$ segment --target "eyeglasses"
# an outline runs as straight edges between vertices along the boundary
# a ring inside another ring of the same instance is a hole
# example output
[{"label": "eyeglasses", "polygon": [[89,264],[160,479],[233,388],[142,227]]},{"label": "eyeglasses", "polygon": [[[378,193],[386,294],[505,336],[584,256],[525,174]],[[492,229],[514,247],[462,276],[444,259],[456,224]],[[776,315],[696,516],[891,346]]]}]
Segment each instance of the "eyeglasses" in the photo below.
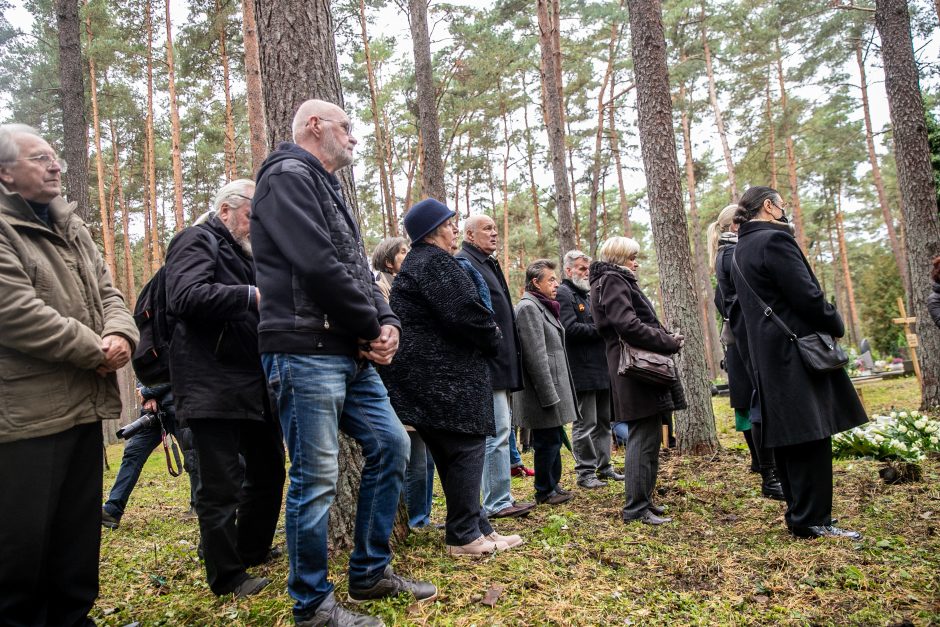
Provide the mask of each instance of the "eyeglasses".
[{"label": "eyeglasses", "polygon": [[324,121],[331,122],[340,126],[341,129],[345,132],[347,136],[351,136],[353,132],[353,123],[350,121],[345,121],[335,120],[321,117],[317,116],[319,120]]},{"label": "eyeglasses", "polygon": [[55,163],[59,168],[62,173],[66,173],[68,169],[67,162],[63,159],[52,156],[48,154],[43,154],[30,157],[17,159],[17,161],[33,161],[37,162],[42,166],[48,169]]}]

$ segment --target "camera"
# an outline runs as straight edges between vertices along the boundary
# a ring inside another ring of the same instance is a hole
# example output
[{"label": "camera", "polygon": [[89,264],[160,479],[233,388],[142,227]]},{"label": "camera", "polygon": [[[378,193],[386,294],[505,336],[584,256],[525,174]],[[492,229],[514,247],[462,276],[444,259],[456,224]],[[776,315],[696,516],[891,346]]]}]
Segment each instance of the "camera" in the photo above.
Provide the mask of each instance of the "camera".
[{"label": "camera", "polygon": [[137,419],[116,432],[117,437],[125,440],[129,439],[141,431],[161,424],[162,420],[163,412],[154,413],[152,412],[143,412]]}]

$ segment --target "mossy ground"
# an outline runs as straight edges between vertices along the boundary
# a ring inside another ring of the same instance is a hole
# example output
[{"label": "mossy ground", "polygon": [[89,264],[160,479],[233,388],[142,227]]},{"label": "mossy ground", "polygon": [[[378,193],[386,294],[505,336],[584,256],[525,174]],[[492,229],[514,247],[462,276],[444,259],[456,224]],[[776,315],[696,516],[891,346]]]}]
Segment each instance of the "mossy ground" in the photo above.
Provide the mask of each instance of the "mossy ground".
[{"label": "mossy ground", "polygon": [[[522,533],[526,545],[481,561],[455,560],[444,555],[442,531],[415,532],[397,549],[394,564],[399,573],[436,582],[441,592],[437,602],[420,606],[402,598],[366,606],[390,625],[545,625],[778,624],[887,625],[909,620],[915,625],[940,624],[940,461],[925,461],[922,482],[888,487],[878,479],[878,462],[856,460],[835,462],[835,514],[843,525],[865,533],[863,542],[794,540],[784,531],[782,503],[761,498],[757,476],[749,473],[744,441],[735,433],[726,398],[716,398],[715,407],[723,450],[711,458],[663,456],[658,484],[660,499],[676,522],[659,528],[619,522],[623,496],[621,483],[590,492],[574,488],[577,498],[562,507],[539,506],[529,518],[495,523],[501,533]],[[182,518],[189,491],[186,479],[167,475],[161,453],[150,457],[120,528],[102,533],[101,593],[92,616],[102,625],[123,625],[136,620],[145,625],[291,625],[291,601],[286,593],[287,557],[255,571],[272,579],[272,585],[248,601],[214,597],[208,589],[197,553],[198,523]],[[907,379],[864,385],[863,394],[869,413],[916,406],[918,395],[915,380]],[[333,559],[331,572],[341,598],[345,592],[345,555]],[[121,455],[121,444],[107,450],[112,469],[104,475],[105,490],[111,486]],[[531,479],[513,479],[516,498],[532,498]],[[493,608],[479,602],[487,591],[496,586],[504,588]],[[565,483],[574,486],[571,455],[565,451]],[[443,500],[435,497],[434,520],[443,518]],[[282,525],[274,542],[284,544]],[[623,464],[622,450],[615,453],[615,463]]]}]

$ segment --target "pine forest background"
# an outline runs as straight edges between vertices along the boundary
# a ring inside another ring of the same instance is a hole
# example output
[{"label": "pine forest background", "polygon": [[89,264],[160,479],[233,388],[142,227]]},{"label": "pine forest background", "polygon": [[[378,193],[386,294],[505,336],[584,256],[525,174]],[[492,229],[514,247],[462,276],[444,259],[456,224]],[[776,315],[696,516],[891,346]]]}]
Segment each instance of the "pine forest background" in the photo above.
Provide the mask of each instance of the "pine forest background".
[{"label": "pine forest background", "polygon": [[[797,221],[798,237],[826,290],[847,319],[850,346],[867,336],[879,358],[904,354],[906,341],[900,326],[890,323],[906,285],[905,237],[878,39],[871,6],[816,0],[665,0],[663,14],[676,143],[710,378],[722,376],[704,229],[718,212],[752,184],[779,188]],[[69,2],[0,0],[0,117],[38,127],[75,169],[87,155],[88,190],[81,208],[129,301],[158,266],[173,234],[208,209],[216,189],[227,180],[251,176],[267,150],[262,101],[257,64],[257,46],[251,4],[220,0],[89,0],[79,8],[82,66],[60,74],[58,10]],[[564,179],[570,194],[574,243],[590,254],[609,235],[627,234],[642,242],[641,283],[657,305],[662,301],[638,133],[629,21],[625,1],[499,0],[492,2],[429,4],[428,17],[445,198],[461,216],[484,211],[496,219],[504,244],[499,254],[515,292],[520,292],[525,265],[537,257],[557,257],[567,240],[558,216],[559,182],[553,175],[545,76],[561,78]],[[343,91],[359,142],[354,173],[358,210],[369,249],[384,236],[400,234],[403,211],[422,197],[423,143],[408,18],[411,1],[337,0],[330,3]],[[935,181],[940,184],[938,0],[909,2],[916,60],[925,105]],[[64,146],[61,74],[83,77],[84,111],[69,102],[64,115],[84,115],[85,146]],[[540,49],[539,20],[555,18],[560,25],[553,76]]]}]

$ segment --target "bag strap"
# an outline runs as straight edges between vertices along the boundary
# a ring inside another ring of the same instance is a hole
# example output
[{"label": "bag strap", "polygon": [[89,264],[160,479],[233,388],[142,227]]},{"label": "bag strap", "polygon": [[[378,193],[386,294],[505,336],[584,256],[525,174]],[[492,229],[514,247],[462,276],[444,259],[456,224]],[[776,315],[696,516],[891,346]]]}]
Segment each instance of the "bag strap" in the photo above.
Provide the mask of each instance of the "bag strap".
[{"label": "bag strap", "polygon": [[732,265],[733,269],[738,275],[745,286],[757,300],[763,311],[763,315],[771,319],[788,336],[791,341],[795,341],[797,336],[783,321],[763,299],[755,292],[746,279],[736,261],[736,251],[732,255]]}]

